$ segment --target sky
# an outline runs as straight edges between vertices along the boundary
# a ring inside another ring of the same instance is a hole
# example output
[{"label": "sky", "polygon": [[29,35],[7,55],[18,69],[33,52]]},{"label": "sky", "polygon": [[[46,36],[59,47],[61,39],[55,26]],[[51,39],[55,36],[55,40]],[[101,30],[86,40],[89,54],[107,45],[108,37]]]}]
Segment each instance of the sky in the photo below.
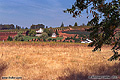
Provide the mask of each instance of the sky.
[{"label": "sky", "polygon": [[[66,8],[71,8],[72,6],[73,3],[74,5],[75,0],[0,0],[0,24],[11,24],[18,25],[22,27],[28,27],[28,28],[33,24],[37,25],[38,24],[44,24],[45,26],[52,27],[59,27],[62,23],[63,22],[65,26],[72,25],[76,22],[79,24],[77,25],[87,24],[87,22],[93,17],[86,18],[87,15],[85,11],[82,13],[82,17],[73,18],[69,13],[65,13],[62,11],[68,9]],[[91,15],[90,13],[89,15]]]}]

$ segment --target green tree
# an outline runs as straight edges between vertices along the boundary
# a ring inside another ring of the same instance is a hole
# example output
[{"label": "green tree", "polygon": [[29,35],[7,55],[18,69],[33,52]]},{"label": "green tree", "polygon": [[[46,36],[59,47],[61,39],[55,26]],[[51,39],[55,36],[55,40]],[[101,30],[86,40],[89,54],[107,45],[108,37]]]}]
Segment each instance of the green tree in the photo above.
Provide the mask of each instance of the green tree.
[{"label": "green tree", "polygon": [[24,29],[29,29],[27,27]]},{"label": "green tree", "polygon": [[51,27],[51,29],[46,28],[45,27],[44,32],[48,34],[48,36],[52,36],[53,31]]},{"label": "green tree", "polygon": [[26,32],[26,36],[28,36],[30,31],[31,30],[27,30]]},{"label": "green tree", "polygon": [[17,30],[21,29],[21,27],[17,25],[16,24],[16,29],[19,29]]},{"label": "green tree", "polygon": [[43,34],[39,37],[43,39],[44,39],[48,38],[48,34],[44,32],[45,33],[41,33]]},{"label": "green tree", "polygon": [[46,42],[46,39],[43,39],[44,42]]},{"label": "green tree", "polygon": [[60,27],[64,27],[64,24],[63,21]]},{"label": "green tree", "polygon": [[30,30],[28,34],[30,34],[28,35],[34,37],[36,35],[36,31],[34,30]]},{"label": "green tree", "polygon": [[36,38],[40,41],[40,37]]},{"label": "green tree", "polygon": [[14,40],[17,41],[24,41],[24,37],[20,31],[15,37]]},{"label": "green tree", "polygon": [[74,26],[78,26],[77,22],[75,22]]},{"label": "green tree", "polygon": [[[93,18],[89,21],[89,24],[93,26],[92,27],[88,29],[86,29],[86,31],[90,31],[91,32],[90,35],[91,38],[95,40],[92,42],[94,43],[87,45],[91,47],[95,46],[94,50],[93,51],[93,52],[97,50],[102,47],[103,44],[108,40],[110,41],[106,43],[111,44],[109,42],[112,41],[115,34],[114,33],[115,29],[118,28],[118,27],[120,23],[120,0],[113,0],[109,2],[106,1],[108,0],[76,0],[74,6],[73,4],[71,9],[64,10],[65,14],[67,12],[73,15],[73,17],[81,16],[82,11],[85,10],[86,10],[86,13],[89,14],[89,12],[92,13]],[[111,58],[107,59],[110,60],[110,61],[118,59],[119,56],[120,58],[120,55],[117,50],[119,50],[120,46],[120,39],[117,39],[117,41],[112,49],[111,49],[114,53],[114,54]],[[89,17],[88,15],[87,18]],[[101,21],[99,20],[102,19]]]},{"label": "green tree", "polygon": [[49,43],[52,39],[50,38],[48,39]]},{"label": "green tree", "polygon": [[58,30],[57,32],[57,28],[55,33],[57,34],[55,35],[59,35]]},{"label": "green tree", "polygon": [[51,40],[56,42],[58,40],[55,39]]},{"label": "green tree", "polygon": [[7,41],[13,41],[13,38],[9,36],[8,35]]}]

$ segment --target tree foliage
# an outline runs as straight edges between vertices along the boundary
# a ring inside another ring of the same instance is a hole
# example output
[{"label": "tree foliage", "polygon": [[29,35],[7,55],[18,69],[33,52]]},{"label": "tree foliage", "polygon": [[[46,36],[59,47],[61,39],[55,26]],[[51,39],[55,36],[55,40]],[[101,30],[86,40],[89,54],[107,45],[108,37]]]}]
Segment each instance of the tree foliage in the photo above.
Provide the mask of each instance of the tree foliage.
[{"label": "tree foliage", "polygon": [[7,41],[13,41],[13,38],[9,36],[8,35]]},{"label": "tree foliage", "polygon": [[48,34],[48,36],[52,36],[53,31],[52,28],[48,29],[49,28],[45,28],[44,31],[44,32]]},{"label": "tree foliage", "polygon": [[35,30],[31,30],[31,28],[28,34],[30,36],[34,37],[36,35],[36,31]]},{"label": "tree foliage", "polygon": [[55,33],[57,34],[55,35],[59,35],[58,30],[57,32],[57,28]]},{"label": "tree foliage", "polygon": [[44,32],[45,33],[41,33],[43,34],[39,37],[43,39],[44,39],[48,38],[48,34]]},{"label": "tree foliage", "polygon": [[74,26],[78,26],[77,22],[75,22]]},{"label": "tree foliage", "polygon": [[26,32],[26,36],[28,36],[30,31],[31,30],[27,30]]},{"label": "tree foliage", "polygon": [[26,26],[25,29],[28,29]]},{"label": "tree foliage", "polygon": [[17,41],[24,41],[24,38],[22,37],[24,37],[20,31],[15,37],[14,40]]},{"label": "tree foliage", "polygon": [[[114,31],[115,33],[115,31],[118,27],[120,23],[120,0],[112,0],[111,2],[107,2],[107,0],[76,0],[74,4],[71,9],[64,10],[65,14],[67,12],[71,14],[76,18],[78,16],[82,17],[81,16],[81,14],[83,10],[87,10],[86,11],[87,14],[91,13],[93,17],[94,18],[90,20],[88,24],[94,26],[88,29],[86,29],[86,31],[90,31],[91,32],[90,34],[90,38],[92,38],[94,40],[93,43],[88,45],[89,46],[95,46],[94,50],[93,51],[93,52],[97,50],[99,48],[101,48],[104,43],[107,43],[109,46],[113,40],[113,39],[115,36]],[[116,42],[115,41],[115,45],[112,49],[112,50],[114,53],[114,55],[109,59],[107,60],[112,60],[116,59],[120,56],[117,51],[118,50],[120,49],[120,37],[118,37]],[[102,19],[102,21],[99,20]],[[89,17],[88,15],[87,18]]]},{"label": "tree foliage", "polygon": [[64,27],[64,24],[63,21],[60,27]]}]

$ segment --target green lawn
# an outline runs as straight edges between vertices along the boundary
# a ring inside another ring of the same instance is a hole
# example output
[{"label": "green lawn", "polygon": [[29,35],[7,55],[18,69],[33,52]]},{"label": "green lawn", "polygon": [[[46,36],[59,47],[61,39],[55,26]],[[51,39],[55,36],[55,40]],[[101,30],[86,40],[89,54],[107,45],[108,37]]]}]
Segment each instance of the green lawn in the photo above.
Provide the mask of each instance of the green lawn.
[{"label": "green lawn", "polygon": [[35,37],[28,36],[24,36],[24,40],[26,41],[31,40],[37,38],[35,39],[39,38],[35,36]]},{"label": "green lawn", "polygon": [[[24,36],[24,40],[26,41],[34,39],[38,39],[39,38],[35,36],[35,37],[28,36]],[[47,40],[50,38],[52,39],[61,40],[63,39],[63,37],[51,38],[53,37],[48,37]]]},{"label": "green lawn", "polygon": [[50,38],[52,39],[61,40],[63,39],[63,37],[51,38],[53,37],[48,37],[47,40]]}]

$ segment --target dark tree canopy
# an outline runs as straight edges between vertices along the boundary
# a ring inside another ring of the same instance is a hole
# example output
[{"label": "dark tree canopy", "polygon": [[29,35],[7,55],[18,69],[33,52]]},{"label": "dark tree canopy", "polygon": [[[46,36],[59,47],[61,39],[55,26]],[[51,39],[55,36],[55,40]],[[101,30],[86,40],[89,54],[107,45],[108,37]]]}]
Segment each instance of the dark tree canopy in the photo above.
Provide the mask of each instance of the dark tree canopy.
[{"label": "dark tree canopy", "polygon": [[[113,48],[110,50],[113,50],[114,54],[110,59],[107,59],[111,61],[115,59],[119,59],[118,58],[120,55],[119,53],[118,55],[118,51],[120,48],[120,36],[116,38],[115,35],[115,30],[119,27],[120,21],[120,0],[111,0],[111,2],[107,2],[107,0],[76,0],[74,4],[71,9],[68,9],[64,11],[66,13],[67,12],[73,15],[73,17],[81,16],[82,11],[85,10],[87,14],[91,13],[93,17],[94,18],[90,20],[88,24],[94,26],[88,29],[86,29],[86,31],[90,31],[91,33],[90,32],[90,37],[94,40],[93,43],[88,45],[89,46],[95,46],[94,50],[93,51],[93,52],[97,50],[97,49],[102,47],[103,44],[107,41],[109,45],[110,45],[114,38],[116,39],[115,44]],[[102,19],[101,23],[100,20],[100,19]],[[86,16],[87,18],[90,16]]]},{"label": "dark tree canopy", "polygon": [[60,27],[64,27],[64,24],[63,21]]},{"label": "dark tree canopy", "polygon": [[77,22],[75,22],[74,26],[78,26]]}]

